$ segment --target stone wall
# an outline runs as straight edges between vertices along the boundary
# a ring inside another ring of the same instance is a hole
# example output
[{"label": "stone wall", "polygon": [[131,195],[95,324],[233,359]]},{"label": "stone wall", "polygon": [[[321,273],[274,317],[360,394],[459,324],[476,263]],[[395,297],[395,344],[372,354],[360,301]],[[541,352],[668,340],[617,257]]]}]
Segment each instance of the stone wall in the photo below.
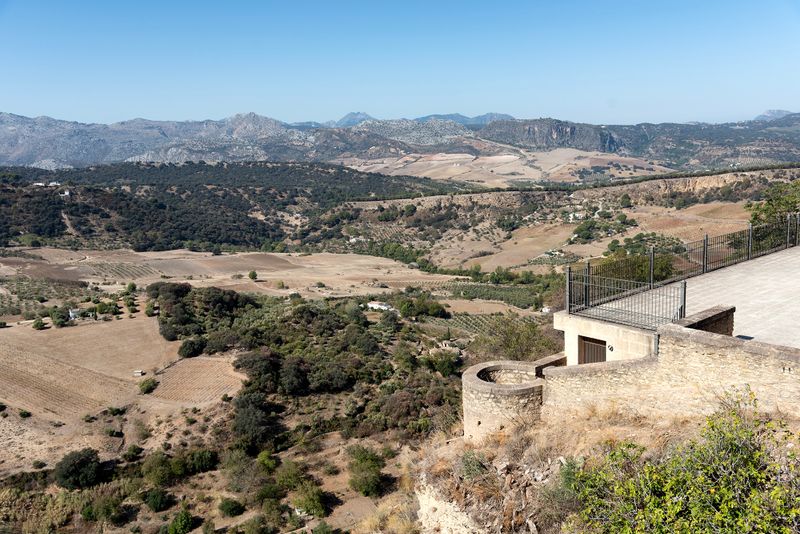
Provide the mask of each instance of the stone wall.
[{"label": "stone wall", "polygon": [[566,360],[562,353],[533,362],[493,361],[475,365],[467,369],[462,376],[462,396],[464,431],[464,437],[467,442],[478,444],[490,435],[502,432],[523,423],[528,424],[539,420],[542,403],[542,389],[545,381],[541,377],[544,369],[565,364]]},{"label": "stone wall", "polygon": [[717,306],[685,318],[676,322],[675,324],[693,329],[720,334],[732,337],[734,328],[734,316],[736,308],[727,306]]},{"label": "stone wall", "polygon": [[800,349],[777,346],[697,329],[697,325],[732,333],[732,310],[727,308],[728,313],[717,313],[715,319],[706,321],[698,316],[687,318],[683,323],[663,326],[658,331],[658,354],[637,360],[609,362],[547,369],[543,372],[547,383],[543,391],[542,417],[556,421],[569,412],[583,411],[589,408],[613,408],[634,414],[665,416],[705,415],[717,407],[721,396],[734,389],[751,388],[759,400],[759,406],[767,410],[780,410],[792,413],[800,412]]}]

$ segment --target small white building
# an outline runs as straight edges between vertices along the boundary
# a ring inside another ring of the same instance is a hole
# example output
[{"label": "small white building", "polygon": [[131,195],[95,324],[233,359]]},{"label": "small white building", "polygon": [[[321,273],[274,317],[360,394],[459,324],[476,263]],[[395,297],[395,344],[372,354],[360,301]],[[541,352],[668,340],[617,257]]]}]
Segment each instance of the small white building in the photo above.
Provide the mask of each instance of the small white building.
[{"label": "small white building", "polygon": [[385,302],[377,301],[371,301],[367,303],[367,309],[374,311],[395,311],[393,307],[389,304]]}]

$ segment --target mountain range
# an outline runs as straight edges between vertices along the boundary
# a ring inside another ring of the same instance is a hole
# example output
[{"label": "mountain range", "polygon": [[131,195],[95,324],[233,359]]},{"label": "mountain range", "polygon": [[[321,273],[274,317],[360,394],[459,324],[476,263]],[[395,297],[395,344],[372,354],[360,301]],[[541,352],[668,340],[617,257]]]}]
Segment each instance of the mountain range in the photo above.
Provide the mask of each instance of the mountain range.
[{"label": "mountain range", "polygon": [[346,160],[370,160],[414,154],[463,153],[481,156],[505,153],[510,148],[531,152],[565,148],[636,156],[675,168],[699,168],[800,160],[800,114],[771,110],[750,121],[716,124],[644,123],[633,125],[597,125],[550,119],[516,119],[508,115],[493,113],[472,117],[459,114],[429,115],[415,119],[378,120],[363,112],[350,113],[339,120],[326,123],[308,122],[290,124],[252,113],[241,114],[219,120],[185,121],[159,121],[136,119],[110,124],[89,124],[42,117],[32,118],[0,112],[0,164],[52,168],[78,167],[123,161],[181,162],[188,161],[305,161],[340,162]]}]

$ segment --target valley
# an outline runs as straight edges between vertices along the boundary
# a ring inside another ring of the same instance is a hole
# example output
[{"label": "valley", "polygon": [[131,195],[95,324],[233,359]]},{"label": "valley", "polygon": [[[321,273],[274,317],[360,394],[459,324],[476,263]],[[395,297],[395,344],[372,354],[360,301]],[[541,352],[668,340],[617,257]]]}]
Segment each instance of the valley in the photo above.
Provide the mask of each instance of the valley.
[{"label": "valley", "polygon": [[[297,525],[363,532],[421,514],[423,521],[429,504],[416,483],[425,478],[414,468],[426,446],[437,448],[426,469],[435,476],[466,452],[445,460],[453,437],[461,435],[459,372],[473,363],[499,358],[536,359],[560,351],[564,341],[551,325],[553,311],[563,306],[563,267],[590,259],[595,263],[660,240],[678,242],[745,228],[751,215],[747,203],[764,197],[774,185],[793,182],[800,171],[781,168],[574,188],[544,187],[483,191],[457,178],[394,176],[310,164],[176,165],[124,164],[58,172],[6,169],[0,185],[6,246],[0,253],[0,413],[0,477],[36,496],[68,452],[90,447],[115,470],[138,472],[147,486],[186,496],[193,511],[215,527],[236,528],[258,523],[289,532]],[[80,529],[94,523],[74,508],[61,520],[32,505],[34,513],[9,519],[29,531],[46,530],[67,520]],[[178,462],[199,453],[214,459],[195,474],[156,475],[151,466],[161,461]],[[577,154],[566,150],[541,157],[552,174],[575,171],[565,162]],[[358,486],[358,458],[371,458],[381,476],[368,486]],[[141,505],[135,525],[150,531],[163,522],[158,513]],[[233,518],[220,510],[225,498],[244,504],[250,511]],[[648,427],[623,421],[613,431],[645,435]],[[122,503],[141,498],[109,481]],[[572,451],[586,451],[599,438],[594,435]],[[94,489],[79,492],[99,504]]]}]

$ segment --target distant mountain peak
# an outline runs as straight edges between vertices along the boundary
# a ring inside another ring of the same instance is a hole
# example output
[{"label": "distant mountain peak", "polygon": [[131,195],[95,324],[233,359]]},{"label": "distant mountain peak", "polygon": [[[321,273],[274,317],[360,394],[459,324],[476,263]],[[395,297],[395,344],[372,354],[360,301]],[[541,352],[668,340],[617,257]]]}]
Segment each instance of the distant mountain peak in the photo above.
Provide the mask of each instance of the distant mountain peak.
[{"label": "distant mountain peak", "polygon": [[780,119],[790,115],[794,114],[794,112],[785,110],[768,110],[754,118],[754,120],[759,121],[771,121]]},{"label": "distant mountain peak", "polygon": [[420,122],[427,122],[433,120],[449,120],[465,126],[484,126],[492,122],[500,120],[514,120],[513,116],[506,114],[492,112],[473,117],[469,117],[459,113],[449,114],[436,114],[419,117],[413,120]]},{"label": "distant mountain peak", "polygon": [[343,128],[355,126],[365,121],[370,120],[376,120],[375,118],[364,112],[350,112],[334,123],[336,127]]}]

